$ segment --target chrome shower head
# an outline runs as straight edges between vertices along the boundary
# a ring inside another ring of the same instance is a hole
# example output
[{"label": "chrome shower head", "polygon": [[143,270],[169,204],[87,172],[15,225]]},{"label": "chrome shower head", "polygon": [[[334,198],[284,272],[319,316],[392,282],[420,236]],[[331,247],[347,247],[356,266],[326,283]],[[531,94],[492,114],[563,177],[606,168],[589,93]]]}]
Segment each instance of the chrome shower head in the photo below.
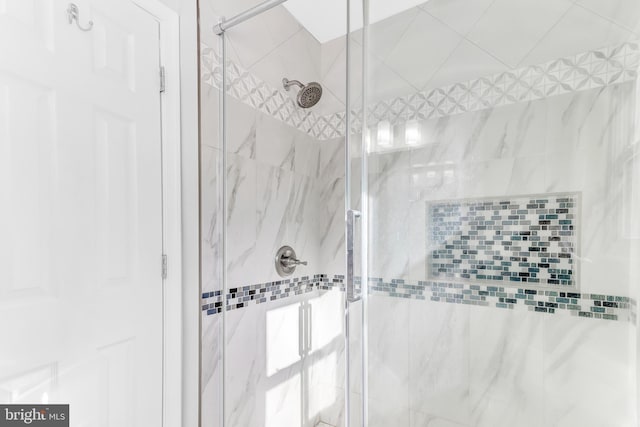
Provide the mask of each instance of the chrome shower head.
[{"label": "chrome shower head", "polygon": [[283,78],[283,84],[284,88],[288,91],[293,84],[300,87],[297,97],[297,101],[298,105],[302,108],[308,108],[312,107],[318,103],[322,95],[322,88],[320,84],[316,82],[311,82],[306,85],[302,84],[300,81],[294,80],[288,80],[287,78]]}]

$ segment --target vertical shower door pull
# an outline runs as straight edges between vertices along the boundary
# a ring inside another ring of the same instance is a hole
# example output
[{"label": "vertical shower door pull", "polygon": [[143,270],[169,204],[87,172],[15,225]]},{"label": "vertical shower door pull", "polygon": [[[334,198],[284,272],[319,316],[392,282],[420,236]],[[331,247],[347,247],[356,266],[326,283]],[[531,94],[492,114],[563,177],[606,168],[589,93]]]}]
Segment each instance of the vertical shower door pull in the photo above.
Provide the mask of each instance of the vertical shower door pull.
[{"label": "vertical shower door pull", "polygon": [[354,302],[360,299],[356,296],[354,278],[354,229],[356,220],[361,217],[361,213],[356,210],[349,209],[347,212],[347,237],[346,241],[347,257],[346,291],[347,295],[347,300],[350,302]]}]

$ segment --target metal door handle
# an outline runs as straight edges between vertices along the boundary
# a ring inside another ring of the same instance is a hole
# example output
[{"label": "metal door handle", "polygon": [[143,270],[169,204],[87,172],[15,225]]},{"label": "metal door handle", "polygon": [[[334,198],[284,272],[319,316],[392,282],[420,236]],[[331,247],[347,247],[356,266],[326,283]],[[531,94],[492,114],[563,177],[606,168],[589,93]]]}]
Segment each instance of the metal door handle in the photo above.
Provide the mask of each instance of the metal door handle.
[{"label": "metal door handle", "polygon": [[347,300],[350,302],[354,302],[360,299],[355,293],[354,274],[354,228],[356,219],[360,218],[361,214],[359,211],[351,209],[347,211],[347,237],[346,241],[347,257],[346,291],[347,295]]}]

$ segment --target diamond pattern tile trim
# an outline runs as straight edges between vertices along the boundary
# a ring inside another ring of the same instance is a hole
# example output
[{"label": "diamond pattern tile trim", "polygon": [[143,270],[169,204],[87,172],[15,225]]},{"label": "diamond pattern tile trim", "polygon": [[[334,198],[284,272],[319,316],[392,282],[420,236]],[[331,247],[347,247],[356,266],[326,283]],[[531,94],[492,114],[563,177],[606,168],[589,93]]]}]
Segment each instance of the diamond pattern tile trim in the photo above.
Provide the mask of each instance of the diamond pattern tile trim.
[{"label": "diamond pattern tile trim", "polygon": [[[373,126],[382,121],[398,124],[410,120],[424,120],[523,102],[635,80],[640,66],[640,42],[628,42],[613,46],[518,69],[384,101],[371,105],[366,113],[369,126]],[[324,116],[302,109],[283,91],[270,86],[229,60],[227,66],[229,82],[227,89],[232,96],[264,113],[272,116],[320,140],[326,140],[345,136],[345,113],[341,112]],[[214,49],[203,43],[201,47],[202,73],[202,82],[207,85],[220,88],[222,84],[221,59]],[[359,133],[362,121],[362,111],[354,111],[352,127],[354,133]]]}]

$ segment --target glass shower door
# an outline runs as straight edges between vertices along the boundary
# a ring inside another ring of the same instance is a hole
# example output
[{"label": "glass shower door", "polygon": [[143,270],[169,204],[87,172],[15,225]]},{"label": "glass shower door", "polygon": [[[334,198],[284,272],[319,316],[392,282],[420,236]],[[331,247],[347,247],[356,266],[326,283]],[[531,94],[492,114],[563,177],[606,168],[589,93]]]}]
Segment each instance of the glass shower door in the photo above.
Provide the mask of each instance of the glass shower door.
[{"label": "glass shower door", "polygon": [[605,7],[597,2],[432,0],[412,7],[394,9],[388,2],[371,1],[365,48],[366,119],[362,128],[367,142],[361,174],[367,206],[361,208],[367,225],[367,273],[365,325],[365,402],[369,426],[570,426],[637,425],[636,352],[637,341],[636,312],[640,276],[636,261],[640,251],[639,205],[640,185],[637,125],[637,83],[640,49],[634,31],[640,22],[637,7]]}]

